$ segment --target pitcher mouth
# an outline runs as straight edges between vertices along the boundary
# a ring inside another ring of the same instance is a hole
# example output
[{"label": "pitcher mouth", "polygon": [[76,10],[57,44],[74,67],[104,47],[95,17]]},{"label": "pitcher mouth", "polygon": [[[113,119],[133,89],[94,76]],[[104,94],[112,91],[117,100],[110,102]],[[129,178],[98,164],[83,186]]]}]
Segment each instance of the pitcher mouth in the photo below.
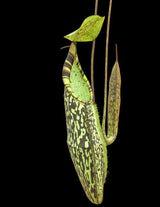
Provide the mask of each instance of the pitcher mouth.
[{"label": "pitcher mouth", "polygon": [[65,86],[68,91],[75,99],[84,104],[89,104],[93,103],[93,92],[90,84],[86,76],[83,71],[78,58],[76,44],[75,42],[72,42],[68,53],[67,57],[63,66],[62,76],[63,82]]}]

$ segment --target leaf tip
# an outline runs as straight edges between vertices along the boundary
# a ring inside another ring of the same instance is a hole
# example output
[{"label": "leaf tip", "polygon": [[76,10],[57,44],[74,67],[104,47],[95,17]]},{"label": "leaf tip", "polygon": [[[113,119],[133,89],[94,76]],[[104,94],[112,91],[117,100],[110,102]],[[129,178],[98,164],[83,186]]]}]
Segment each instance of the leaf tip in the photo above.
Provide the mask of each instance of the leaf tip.
[{"label": "leaf tip", "polygon": [[69,35],[65,35],[64,38],[70,40],[71,42]]}]

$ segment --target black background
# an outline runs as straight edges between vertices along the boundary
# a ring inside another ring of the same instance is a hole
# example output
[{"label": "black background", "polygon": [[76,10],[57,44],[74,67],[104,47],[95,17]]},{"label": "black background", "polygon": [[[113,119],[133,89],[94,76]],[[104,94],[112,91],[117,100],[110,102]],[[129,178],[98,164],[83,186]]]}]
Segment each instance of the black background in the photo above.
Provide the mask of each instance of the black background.
[{"label": "black background", "polygon": [[[71,43],[62,37],[77,29],[85,18],[94,13],[94,0],[71,1],[60,1],[29,3],[22,6],[20,12],[17,16],[18,23],[15,22],[15,27],[20,28],[18,35],[19,42],[18,47],[19,53],[17,65],[18,70],[16,70],[18,79],[17,90],[20,97],[20,101],[17,105],[21,112],[18,116],[19,122],[19,129],[18,136],[22,137],[19,149],[22,156],[17,155],[21,171],[17,174],[20,178],[19,188],[21,192],[22,204],[30,203],[37,204],[42,204],[45,206],[86,206],[90,207],[95,206],[89,202],[84,193],[73,166],[66,143],[67,136],[66,131],[63,97],[62,67],[68,52],[68,49],[59,50],[62,47]],[[99,206],[112,206],[117,205],[129,206],[131,204],[144,203],[150,191],[148,170],[151,166],[148,144],[145,130],[149,128],[148,118],[150,111],[145,108],[149,100],[148,83],[153,78],[146,66],[150,65],[148,49],[151,44],[149,40],[151,23],[149,23],[150,17],[150,5],[144,4],[140,4],[139,1],[113,0],[111,19],[109,46],[109,61],[108,74],[110,75],[111,70],[115,60],[115,42],[118,46],[118,55],[122,81],[121,96],[121,107],[118,137],[114,144],[108,147],[108,158],[109,162],[108,175],[104,191],[104,202]],[[102,118],[103,106],[103,89],[104,73],[105,41],[108,5],[108,1],[99,1],[98,14],[106,17],[102,30],[96,41],[95,64],[95,86],[96,102],[98,106],[100,118]],[[83,69],[88,77],[90,77],[90,63],[91,43],[78,43],[78,52],[80,61]],[[17,143],[19,147],[19,141]]]}]

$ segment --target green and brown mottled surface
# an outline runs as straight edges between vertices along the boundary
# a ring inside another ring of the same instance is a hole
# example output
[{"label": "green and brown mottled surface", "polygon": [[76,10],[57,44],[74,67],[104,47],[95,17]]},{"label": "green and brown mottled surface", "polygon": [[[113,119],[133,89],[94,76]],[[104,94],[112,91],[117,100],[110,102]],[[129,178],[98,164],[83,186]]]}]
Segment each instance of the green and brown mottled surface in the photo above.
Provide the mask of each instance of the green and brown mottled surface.
[{"label": "green and brown mottled surface", "polygon": [[[104,139],[99,119],[97,108],[95,103],[93,103],[93,96],[90,84],[89,83],[81,68],[76,51],[76,47],[75,43],[72,43],[67,57],[64,65],[63,72],[63,81],[65,86],[64,95],[65,112],[66,116],[67,134],[67,142],[71,157],[76,171],[83,188],[88,198],[92,203],[99,204],[103,201],[103,193],[104,185],[107,174],[107,152],[106,143]],[[78,87],[77,83],[82,84]],[[85,89],[85,92],[82,91]]]},{"label": "green and brown mottled surface", "polygon": [[110,78],[109,82],[109,86],[108,103],[108,120],[107,137],[107,141],[109,144],[113,143],[117,136],[118,130],[119,117],[120,109],[120,104],[121,100],[120,96],[121,82],[121,78],[119,65],[117,59],[113,67]]}]

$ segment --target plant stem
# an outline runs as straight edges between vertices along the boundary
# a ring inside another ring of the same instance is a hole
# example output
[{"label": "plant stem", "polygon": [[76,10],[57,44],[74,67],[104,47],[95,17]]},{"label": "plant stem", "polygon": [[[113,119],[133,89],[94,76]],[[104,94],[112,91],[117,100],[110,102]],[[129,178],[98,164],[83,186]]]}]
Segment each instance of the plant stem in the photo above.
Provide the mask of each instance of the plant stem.
[{"label": "plant stem", "polygon": [[116,43],[115,45],[115,49],[116,53],[115,51],[116,57],[116,61],[118,61],[118,47]]},{"label": "plant stem", "polygon": [[[94,40],[92,44],[91,59],[91,85],[93,92],[93,101],[95,101],[94,85],[94,61],[95,47],[96,40]],[[98,5],[98,0],[95,0],[95,9],[94,14],[97,15]]]},{"label": "plant stem", "polygon": [[108,76],[107,78],[108,74],[108,56],[109,40],[109,34],[110,24],[111,12],[112,4],[112,0],[110,0],[109,4],[108,17],[107,27],[106,36],[106,46],[105,61],[105,73],[104,88],[104,101],[103,112],[102,127],[103,133],[105,137],[106,140],[107,136],[106,138],[106,132],[105,128],[106,124],[106,118],[107,102],[107,80]]}]

